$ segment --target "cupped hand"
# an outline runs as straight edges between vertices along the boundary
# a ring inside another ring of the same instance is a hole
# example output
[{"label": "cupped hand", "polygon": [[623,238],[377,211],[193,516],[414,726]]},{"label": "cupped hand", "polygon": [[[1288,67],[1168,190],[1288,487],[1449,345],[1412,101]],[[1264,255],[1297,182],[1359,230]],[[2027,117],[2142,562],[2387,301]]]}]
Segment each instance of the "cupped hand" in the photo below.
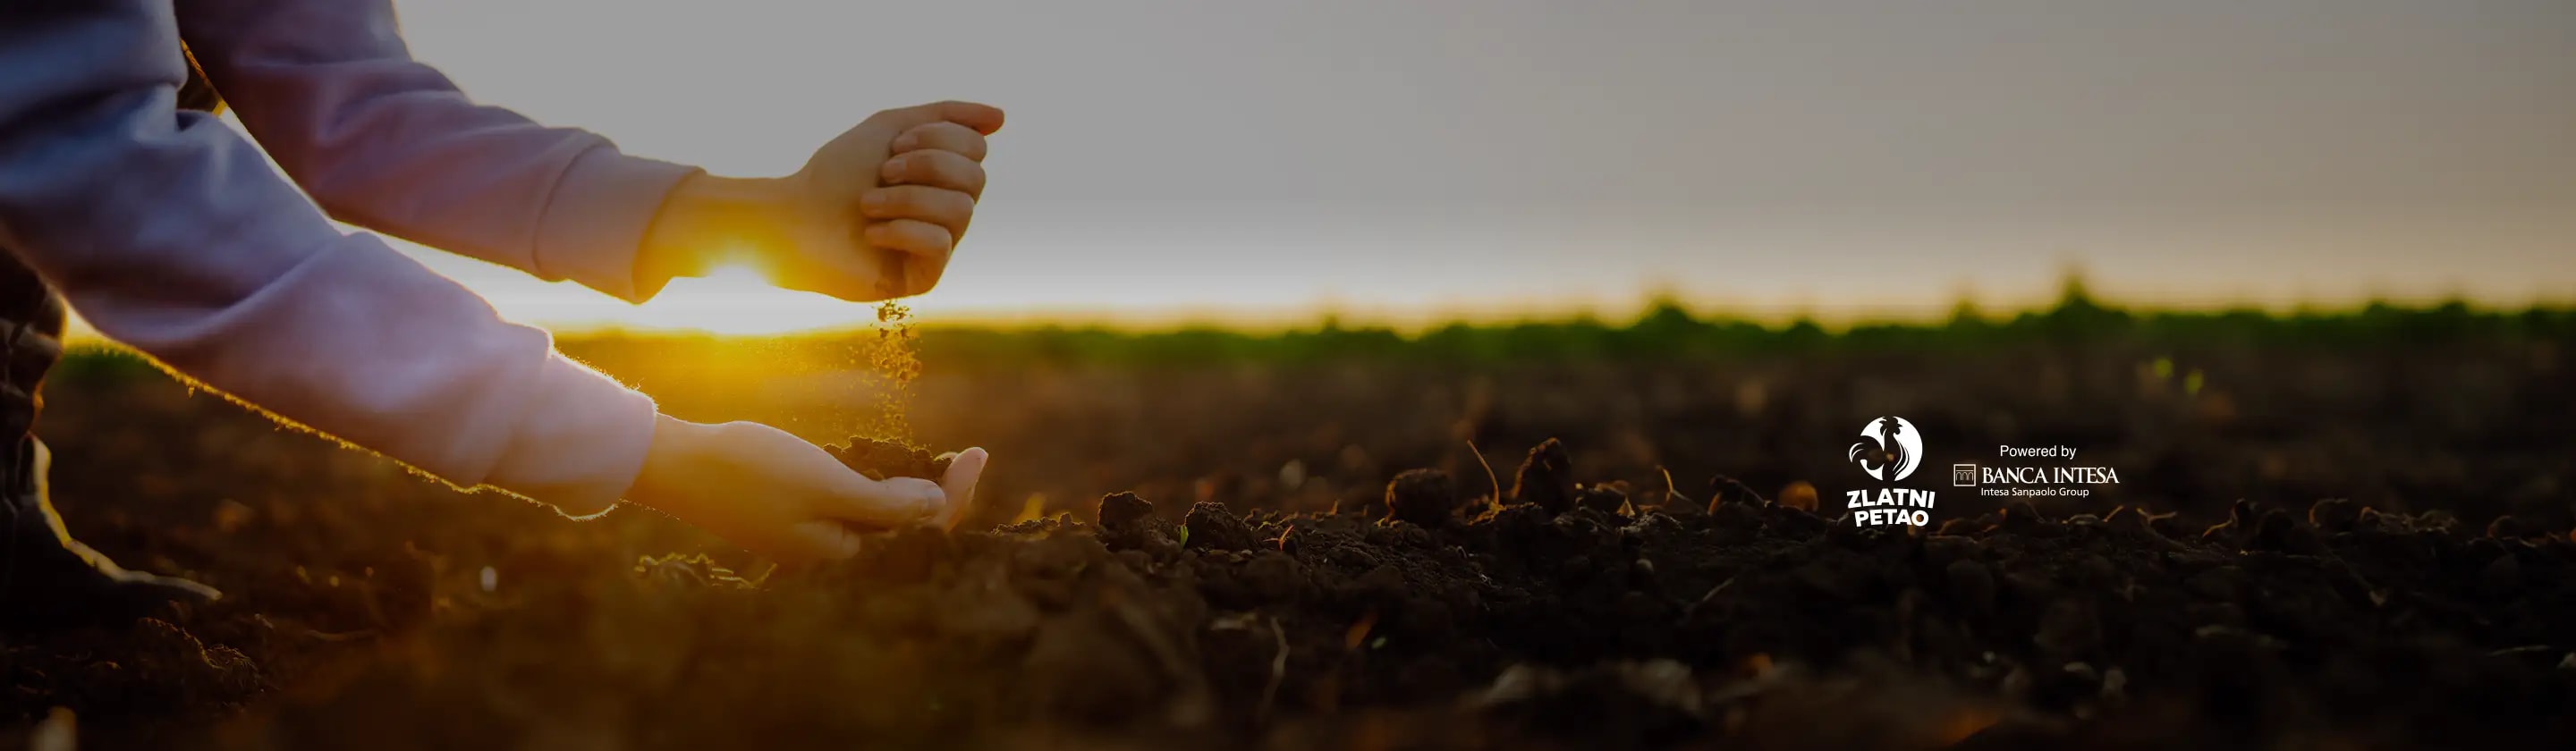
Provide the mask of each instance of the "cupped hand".
[{"label": "cupped hand", "polygon": [[751,422],[704,424],[659,417],[645,466],[626,498],[709,531],[752,552],[789,565],[844,558],[857,554],[863,532],[917,524],[951,526],[970,509],[975,485],[990,457],[981,448],[961,451],[940,483],[914,478],[871,479],[847,468],[823,449],[782,430]]}]

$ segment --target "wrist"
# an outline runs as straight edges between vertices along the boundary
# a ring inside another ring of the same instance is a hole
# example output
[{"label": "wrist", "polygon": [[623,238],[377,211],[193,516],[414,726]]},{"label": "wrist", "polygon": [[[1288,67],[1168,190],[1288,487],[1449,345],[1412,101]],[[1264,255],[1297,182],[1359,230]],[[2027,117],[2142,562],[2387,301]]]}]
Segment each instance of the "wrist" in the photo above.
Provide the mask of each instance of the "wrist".
[{"label": "wrist", "polygon": [[722,177],[699,172],[681,180],[673,187],[647,233],[636,259],[636,274],[639,285],[656,288],[671,278],[703,276],[729,253],[747,251],[776,242],[773,236],[782,222],[781,212],[791,192],[783,179]]},{"label": "wrist", "polygon": [[686,421],[656,413],[654,427],[642,468],[624,500],[676,516],[683,516],[687,510],[670,507],[686,500],[687,494],[673,491],[680,486],[679,479],[693,463],[702,443],[701,434],[711,426]]}]

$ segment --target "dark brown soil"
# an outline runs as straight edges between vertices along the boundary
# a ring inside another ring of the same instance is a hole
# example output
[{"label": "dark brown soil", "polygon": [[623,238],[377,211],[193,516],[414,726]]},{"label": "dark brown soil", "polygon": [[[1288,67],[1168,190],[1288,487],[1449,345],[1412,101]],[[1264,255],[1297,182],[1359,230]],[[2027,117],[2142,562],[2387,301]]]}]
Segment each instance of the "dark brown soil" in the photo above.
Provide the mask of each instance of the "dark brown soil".
[{"label": "dark brown soil", "polygon": [[[1771,502],[1623,502],[1624,511],[1470,499],[1425,524],[1356,512],[1292,515],[1200,504],[1179,515],[1131,494],[1112,495],[1086,520],[1058,516],[970,534],[916,528],[879,534],[854,561],[754,582],[702,557],[647,558],[627,574],[535,578],[509,605],[431,628],[406,648],[326,691],[262,710],[214,737],[261,747],[519,745],[600,734],[623,748],[1013,745],[1085,739],[1198,747],[1266,737],[1280,743],[1422,747],[1657,747],[1724,739],[1760,747],[1977,748],[2540,745],[2576,729],[2576,546],[2563,535],[2494,536],[2431,518],[2319,505],[2305,514],[2247,506],[2218,526],[2195,531],[2133,512],[2047,519],[2026,506],[1951,523],[1943,533],[1854,527]],[[1389,489],[1395,507],[1419,516],[1439,483],[1409,472]],[[225,672],[145,667],[130,682],[221,680]],[[1572,467],[1541,460],[1522,475],[1524,489]],[[535,628],[553,639],[495,639]]]},{"label": "dark brown soil", "polygon": [[[17,747],[53,706],[75,712],[85,748],[1265,747],[1270,748],[1973,748],[2556,747],[2576,731],[2576,545],[2568,536],[2569,379],[2556,345],[2546,350],[2220,359],[2196,396],[2149,379],[2128,353],[1780,364],[1769,374],[1558,369],[1479,380],[1394,371],[991,374],[973,386],[932,387],[934,445],[1004,444],[973,532],[904,529],[875,534],[854,561],[782,574],[664,518],[625,512],[582,525],[507,499],[461,495],[163,385],[55,399],[56,490],[75,532],[132,566],[204,579],[229,595],[210,609],[127,629],[0,637],[0,749]],[[2088,444],[2125,473],[2119,496],[2033,506],[1946,493],[1932,529],[1861,529],[1841,523],[1841,493],[1864,479],[1840,460],[1850,432],[1882,410],[1947,428],[1932,466],[1997,442]],[[883,475],[938,476],[938,457],[912,447],[868,443],[834,453]],[[2040,403],[2009,372],[2076,372]],[[1905,384],[1929,384],[1919,402],[1855,404]]]},{"label": "dark brown soil", "polygon": [[925,448],[901,442],[854,436],[845,444],[827,444],[826,450],[847,465],[872,479],[883,480],[892,477],[910,477],[936,480],[943,477],[954,457],[953,453],[934,454]]}]

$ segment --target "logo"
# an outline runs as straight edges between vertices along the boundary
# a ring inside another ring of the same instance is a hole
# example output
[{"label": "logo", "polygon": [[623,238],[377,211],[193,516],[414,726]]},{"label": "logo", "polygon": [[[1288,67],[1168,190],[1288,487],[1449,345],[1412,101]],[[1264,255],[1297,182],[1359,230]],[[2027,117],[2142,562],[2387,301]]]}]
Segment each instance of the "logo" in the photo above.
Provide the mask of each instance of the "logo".
[{"label": "logo", "polygon": [[1923,447],[1921,435],[1912,424],[1900,417],[1880,417],[1865,425],[1861,432],[1863,440],[1852,445],[1847,452],[1847,459],[1858,464],[1864,472],[1875,478],[1889,482],[1901,481],[1910,475],[1921,462]]},{"label": "logo", "polygon": [[[1874,419],[1864,425],[1860,441],[1850,446],[1846,453],[1847,460],[1856,463],[1867,475],[1892,485],[1911,475],[1923,461],[1924,449],[1921,434],[1912,423],[1898,417],[1889,416]],[[1900,487],[1883,487],[1875,490],[1850,490],[1845,493],[1848,516],[1855,526],[1909,525],[1919,527],[1928,526],[1936,500],[1934,491]]]},{"label": "logo", "polygon": [[[2115,468],[2107,466],[2050,466],[1957,464],[1953,469],[1955,486],[1980,486],[1979,495],[1993,497],[2046,497],[2053,496],[2086,497],[2093,495],[2095,486],[2118,485],[2120,481]],[[2002,444],[1995,455],[2002,459],[2050,459],[2072,462],[2080,452],[2079,447],[2062,445],[2020,447]]]}]

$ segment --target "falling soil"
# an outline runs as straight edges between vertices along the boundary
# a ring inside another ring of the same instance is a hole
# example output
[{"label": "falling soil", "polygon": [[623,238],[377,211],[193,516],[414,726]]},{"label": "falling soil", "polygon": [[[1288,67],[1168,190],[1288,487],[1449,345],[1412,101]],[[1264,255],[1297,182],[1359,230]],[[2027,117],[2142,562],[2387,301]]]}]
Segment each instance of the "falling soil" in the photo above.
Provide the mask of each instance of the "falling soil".
[{"label": "falling soil", "polygon": [[878,304],[876,335],[864,348],[862,355],[868,370],[884,378],[884,387],[876,394],[859,427],[861,431],[870,435],[896,441],[910,441],[913,435],[907,416],[912,386],[923,370],[918,355],[918,335],[910,308],[893,299]]},{"label": "falling soil", "polygon": [[[1501,503],[1431,469],[1399,473],[1383,501],[1315,515],[1163,503],[1112,493],[1085,519],[1066,514],[973,533],[914,528],[875,533],[857,558],[813,570],[748,578],[704,557],[650,557],[623,571],[567,555],[487,607],[442,615],[348,674],[314,682],[187,741],[238,747],[538,747],[583,742],[609,748],[1036,746],[1078,740],[1194,748],[1261,740],[1275,747],[1622,748],[1693,746],[1916,748],[2421,747],[2542,746],[2576,729],[2576,542],[2509,523],[2468,530],[2442,516],[2384,513],[2330,500],[2300,512],[2245,504],[2201,528],[2131,509],[2051,519],[2025,504],[1932,527],[1859,527],[1754,496],[1713,501],[1578,482],[1562,445],[1534,449]],[[64,703],[92,718],[149,707],[231,706],[255,686],[247,659],[155,620],[124,636],[7,646],[0,718],[25,723]],[[901,444],[861,440],[834,453],[873,474],[935,476],[936,456]],[[219,620],[189,627],[235,633],[241,624]]]}]

